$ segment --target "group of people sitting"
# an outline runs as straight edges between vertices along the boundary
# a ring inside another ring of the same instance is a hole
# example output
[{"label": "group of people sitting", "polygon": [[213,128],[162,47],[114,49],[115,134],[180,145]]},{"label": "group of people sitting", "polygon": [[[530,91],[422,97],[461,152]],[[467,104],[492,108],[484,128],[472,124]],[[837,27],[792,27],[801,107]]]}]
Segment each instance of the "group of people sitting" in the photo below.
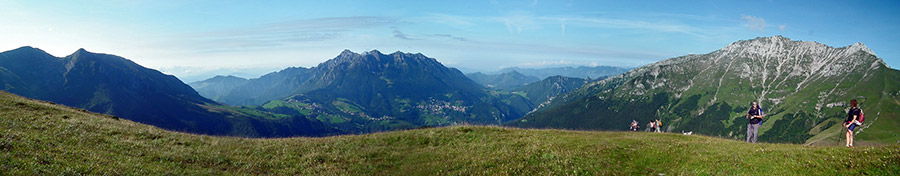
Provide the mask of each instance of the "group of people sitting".
[{"label": "group of people sitting", "polygon": [[[844,121],[843,126],[847,130],[846,135],[846,147],[853,147],[853,130],[857,127],[861,125],[864,118],[864,114],[858,106],[858,101],[854,99],[850,101],[850,108],[847,117]],[[764,115],[763,110],[755,101],[751,103],[751,107],[745,116],[749,121],[747,128],[747,133],[746,142],[751,143],[757,143],[759,126],[763,123],[763,117]],[[658,119],[650,121],[647,125],[648,131],[653,132],[661,132],[662,122]],[[630,126],[630,131],[638,131],[640,127],[638,121],[633,120]]]},{"label": "group of people sitting", "polygon": [[[653,132],[661,132],[662,123],[661,122],[659,119],[654,119],[656,120],[651,120],[647,125],[647,127],[648,131]],[[630,129],[632,131],[638,131],[640,127],[639,128],[639,123],[635,120],[633,120],[631,124]]]}]

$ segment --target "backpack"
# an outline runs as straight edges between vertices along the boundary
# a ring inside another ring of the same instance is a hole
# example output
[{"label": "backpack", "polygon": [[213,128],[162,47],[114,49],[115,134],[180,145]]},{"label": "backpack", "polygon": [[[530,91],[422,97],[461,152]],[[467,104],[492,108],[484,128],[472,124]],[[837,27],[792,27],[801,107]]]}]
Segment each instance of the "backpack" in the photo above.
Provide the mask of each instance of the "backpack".
[{"label": "backpack", "polygon": [[[760,125],[761,126],[764,122],[765,118],[761,118],[759,123]],[[759,108],[759,115],[764,115],[763,113],[763,109],[761,108]]]},{"label": "backpack", "polygon": [[864,113],[860,108],[860,114],[857,120],[857,121],[861,123],[863,122],[865,118],[864,117]]}]

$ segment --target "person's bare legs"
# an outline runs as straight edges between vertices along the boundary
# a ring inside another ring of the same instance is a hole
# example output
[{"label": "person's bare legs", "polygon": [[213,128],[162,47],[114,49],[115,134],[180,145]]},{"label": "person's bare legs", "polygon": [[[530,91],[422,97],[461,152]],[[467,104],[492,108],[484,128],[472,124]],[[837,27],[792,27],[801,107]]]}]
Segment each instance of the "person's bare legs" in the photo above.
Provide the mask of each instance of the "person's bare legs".
[{"label": "person's bare legs", "polygon": [[847,133],[845,133],[845,146],[848,147],[850,146],[850,132],[849,128],[844,128],[847,129]]},{"label": "person's bare legs", "polygon": [[847,132],[845,135],[846,137],[846,142],[845,146],[850,147],[852,146],[853,142],[853,136],[852,132],[848,127]]},{"label": "person's bare legs", "polygon": [[852,139],[854,138],[853,135],[853,131],[848,131],[849,139],[849,143],[850,147],[853,147],[854,140]]}]

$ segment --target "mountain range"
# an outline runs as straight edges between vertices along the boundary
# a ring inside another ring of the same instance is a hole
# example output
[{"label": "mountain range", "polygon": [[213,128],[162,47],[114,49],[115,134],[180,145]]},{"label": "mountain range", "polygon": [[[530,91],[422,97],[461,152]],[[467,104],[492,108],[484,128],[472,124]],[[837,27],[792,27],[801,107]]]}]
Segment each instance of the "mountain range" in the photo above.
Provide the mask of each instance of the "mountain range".
[{"label": "mountain range", "polygon": [[556,76],[585,79],[594,79],[599,80],[611,76],[619,75],[631,69],[629,68],[607,66],[597,66],[591,67],[581,66],[579,67],[536,68],[523,68],[515,67],[505,68],[495,72],[477,72],[467,73],[466,76],[478,83],[489,88],[508,91],[511,91],[527,84],[533,83]]},{"label": "mountain range", "polygon": [[534,105],[539,106],[559,95],[562,95],[578,89],[591,80],[561,76],[552,76],[538,82],[528,84],[511,91],[520,94],[527,98]]},{"label": "mountain range", "polygon": [[127,59],[113,55],[89,52],[81,49],[66,57],[57,58],[37,48],[24,47],[0,53],[0,81],[2,90],[29,97],[85,109],[90,111],[109,114],[171,130],[205,134],[256,137],[301,136],[316,136],[368,132],[459,124],[499,124],[522,117],[536,107],[532,100],[523,96],[527,94],[540,97],[539,93],[516,93],[488,89],[474,82],[457,70],[444,66],[436,60],[420,54],[396,52],[387,55],[375,50],[359,54],[346,50],[336,57],[312,68],[292,67],[252,79],[229,76],[220,76],[191,84],[196,91],[173,76],[143,67]]},{"label": "mountain range", "polygon": [[747,123],[744,114],[751,101],[759,101],[767,113],[760,132],[760,141],[814,144],[835,144],[842,138],[840,125],[849,99],[859,99],[868,119],[858,132],[858,140],[879,143],[892,143],[900,140],[897,121],[900,108],[899,71],[890,68],[869,49],[860,43],[838,48],[810,41],[795,41],[779,36],[739,41],[707,54],[688,55],[659,61],[615,76],[593,79],[553,76],[541,80],[517,70],[495,75],[487,85],[505,85],[501,88],[481,85],[462,73],[420,53],[382,53],[376,50],[360,53],[345,50],[336,57],[311,68],[292,67],[251,79],[227,76],[220,76],[187,85],[173,76],[146,68],[119,56],[79,50],[69,56],[55,57],[37,48],[25,47],[0,53],[0,89],[23,96],[108,114],[172,130],[204,134],[253,137],[316,136],[361,133],[460,124],[502,124],[519,127],[606,130],[625,130],[632,119],[646,123],[652,119],[662,119],[668,132],[693,131],[700,134],[738,139],[743,138]]},{"label": "mountain range", "polygon": [[489,88],[503,90],[512,90],[518,88],[527,84],[537,82],[541,80],[540,78],[532,76],[528,76],[515,71],[511,71],[501,74],[489,75],[479,72],[466,74],[466,76],[477,83]]},{"label": "mountain range", "polygon": [[494,92],[472,81],[456,69],[445,67],[435,59],[419,54],[396,52],[387,55],[375,50],[359,54],[346,50],[336,57],[311,68],[293,67],[247,80],[235,77],[221,76],[190,84],[205,96],[228,104],[244,106],[248,108],[289,115],[308,116],[350,132],[364,132],[466,123],[477,124],[499,124],[522,116],[535,107],[526,99],[516,94]]},{"label": "mountain range", "polygon": [[552,100],[539,110],[509,124],[522,127],[608,130],[626,130],[633,119],[646,124],[650,119],[662,119],[664,131],[676,132],[687,131],[708,135],[739,139],[744,138],[748,121],[744,117],[751,101],[758,101],[764,110],[766,117],[760,131],[760,140],[768,142],[784,142],[814,144],[834,144],[843,139],[841,124],[846,115],[847,101],[857,98],[866,114],[866,122],[857,132],[857,139],[863,141],[895,143],[900,140],[900,129],[897,122],[900,118],[900,71],[890,68],[868,48],[860,43],[838,48],[810,41],[794,41],[780,35],[739,41],[707,54],[688,55],[664,60],[631,70],[625,74],[591,82],[576,90]]},{"label": "mountain range", "polygon": [[65,57],[57,58],[39,49],[28,46],[0,53],[0,90],[6,91],[28,97],[85,109],[89,111],[108,114],[172,130],[205,134],[259,137],[264,136],[283,136],[306,135],[312,136],[334,134],[339,132],[314,120],[303,117],[284,117],[274,119],[275,115],[270,113],[248,113],[253,110],[238,110],[202,97],[196,91],[173,76],[143,67],[127,59],[113,55],[89,52],[83,49]]},{"label": "mountain range", "polygon": [[576,67],[564,67],[542,68],[529,68],[511,67],[502,69],[494,73],[488,73],[491,74],[499,74],[511,72],[517,72],[524,75],[536,77],[540,79],[545,79],[554,76],[561,76],[586,79],[595,79],[618,75],[631,70],[631,68],[608,66],[580,66]]}]

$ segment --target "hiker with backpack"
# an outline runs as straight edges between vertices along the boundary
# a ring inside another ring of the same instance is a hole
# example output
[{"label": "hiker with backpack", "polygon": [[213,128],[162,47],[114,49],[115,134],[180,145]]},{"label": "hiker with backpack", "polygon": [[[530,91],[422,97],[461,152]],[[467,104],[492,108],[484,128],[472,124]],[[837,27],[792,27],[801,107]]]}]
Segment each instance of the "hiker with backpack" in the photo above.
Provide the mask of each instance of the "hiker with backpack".
[{"label": "hiker with backpack", "polygon": [[858,103],[856,99],[852,99],[850,102],[851,107],[848,111],[847,117],[844,122],[844,127],[847,128],[846,139],[847,137],[845,146],[852,148],[853,146],[853,130],[858,126],[862,125],[862,121],[864,120],[864,114],[862,110],[858,107]]},{"label": "hiker with backpack", "polygon": [[639,127],[639,123],[635,120],[633,120],[631,124],[630,130],[633,131],[638,131]]},{"label": "hiker with backpack", "polygon": [[661,121],[658,119],[655,120],[656,132],[660,133],[658,132],[662,132],[661,131],[662,124]]},{"label": "hiker with backpack", "polygon": [[649,132],[653,132],[656,131],[656,125],[655,121],[651,120],[650,121],[647,126],[648,126],[648,130]]},{"label": "hiker with backpack", "polygon": [[762,121],[763,116],[763,112],[762,108],[759,107],[758,103],[754,101],[750,104],[752,105],[750,109],[746,115],[746,118],[749,119],[749,122],[747,130],[747,137],[746,142],[751,143],[756,143],[757,141],[758,133],[758,129]]}]

